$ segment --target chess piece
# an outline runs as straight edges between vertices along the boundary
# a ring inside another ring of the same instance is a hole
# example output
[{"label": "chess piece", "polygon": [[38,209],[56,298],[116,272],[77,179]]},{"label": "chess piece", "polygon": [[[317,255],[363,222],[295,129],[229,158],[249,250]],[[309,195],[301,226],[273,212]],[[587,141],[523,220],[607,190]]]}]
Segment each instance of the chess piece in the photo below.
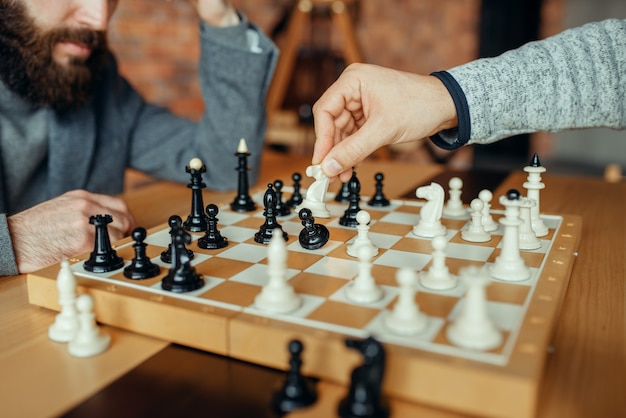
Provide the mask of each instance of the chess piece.
[{"label": "chess piece", "polygon": [[396,277],[399,287],[398,298],[392,311],[385,312],[384,323],[386,327],[396,334],[406,336],[416,335],[425,329],[428,322],[428,318],[424,313],[420,312],[419,307],[415,300],[415,291],[417,283],[417,276],[413,270],[406,268],[402,268],[397,271]]},{"label": "chess piece", "polygon": [[234,200],[230,205],[232,210],[238,212],[249,212],[256,209],[256,205],[249,195],[249,185],[248,174],[249,168],[247,164],[247,159],[250,154],[247,147],[245,140],[241,138],[235,155],[238,157],[238,165],[236,169],[238,172],[238,193]]},{"label": "chess piece", "polygon": [[453,177],[449,181],[448,185],[449,187],[448,195],[449,193],[449,198],[444,208],[443,207],[442,215],[448,218],[467,218],[467,211],[463,204],[461,197],[462,193],[463,181],[458,177]]},{"label": "chess piece", "polygon": [[95,237],[94,250],[90,255],[89,259],[83,263],[85,270],[95,273],[104,273],[122,268],[124,265],[124,260],[118,256],[116,252],[111,246],[107,225],[113,221],[111,215],[100,215],[90,216],[89,223],[95,226]]},{"label": "chess piece", "polygon": [[282,199],[282,194],[283,182],[280,180],[275,180],[274,184],[274,188],[276,193],[276,215],[280,217],[285,216],[291,213],[291,209]]},{"label": "chess piece", "polygon": [[110,346],[110,335],[101,332],[96,323],[95,316],[93,309],[93,298],[88,294],[83,294],[76,299],[76,307],[78,311],[78,316],[79,326],[74,338],[68,343],[68,351],[70,355],[77,357],[89,357],[97,355],[105,351]]},{"label": "chess piece", "polygon": [[505,281],[521,281],[530,278],[530,270],[525,264],[520,254],[519,247],[519,226],[523,223],[519,216],[519,209],[521,205],[519,190],[510,189],[505,196],[501,196],[500,202],[505,208],[505,212],[504,217],[500,219],[500,223],[503,225],[504,229],[500,254],[496,258],[495,262],[490,267],[490,273],[492,278]]},{"label": "chess piece", "polygon": [[[173,231],[178,228],[182,228],[182,218],[177,215],[172,215],[168,220],[168,224],[170,228],[171,241],[168,245],[168,248],[160,254],[160,259],[165,263],[169,264],[176,260],[176,257],[172,254],[174,243],[174,236]],[[194,258],[194,252],[190,249],[185,249],[189,258],[192,259]]]},{"label": "chess piece", "polygon": [[353,257],[358,257],[358,248],[362,245],[366,245],[370,247],[372,251],[374,257],[378,255],[379,251],[377,247],[373,244],[369,237],[369,223],[371,218],[369,212],[362,210],[357,213],[356,219],[358,223],[357,228],[357,235],[353,241],[353,242],[347,245],[346,250],[347,254]]},{"label": "chess piece", "polygon": [[375,174],[375,193],[373,197],[369,200],[367,204],[374,207],[385,207],[390,205],[390,201],[384,196],[383,189],[383,185],[384,175],[380,172]]},{"label": "chess piece", "polygon": [[529,166],[524,167],[523,171],[528,172],[527,181],[523,183],[523,187],[527,190],[527,197],[532,199],[536,202],[535,206],[531,208],[531,227],[537,237],[542,237],[547,235],[549,231],[540,216],[540,190],[545,189],[545,184],[541,182],[541,174],[545,172],[546,168],[542,166],[536,153],[533,156]]},{"label": "chess piece", "polygon": [[289,342],[288,350],[290,354],[289,367],[286,379],[281,389],[274,393],[272,403],[274,411],[279,415],[285,414],[292,411],[312,405],[318,398],[313,386],[301,373],[303,344],[298,340],[293,340]]},{"label": "chess piece", "polygon": [[416,190],[416,196],[429,201],[424,205],[420,211],[420,219],[417,225],[413,226],[413,234],[420,237],[431,238],[438,235],[445,235],[446,229],[441,222],[444,197],[444,192],[442,187],[438,184],[433,182],[429,185],[420,187]]},{"label": "chess piece", "polygon": [[348,182],[343,182],[341,185],[340,189],[336,194],[334,200],[337,202],[344,203],[349,201],[349,196],[350,194]]},{"label": "chess piece", "polygon": [[315,181],[309,187],[306,192],[306,196],[300,206],[296,207],[298,211],[303,208],[309,208],[315,218],[329,218],[330,214],[325,203],[326,195],[330,180],[322,171],[320,165],[312,165],[307,167],[306,172],[307,176],[315,178]]},{"label": "chess piece", "polygon": [[501,344],[502,338],[501,332],[497,329],[488,315],[485,288],[489,283],[489,278],[482,274],[476,266],[472,266],[462,269],[460,275],[467,287],[467,291],[463,300],[461,309],[455,321],[447,328],[446,335],[447,339],[452,343],[458,346],[471,349],[482,350],[488,350],[496,348]]},{"label": "chess piece", "polygon": [[357,251],[359,262],[359,272],[356,277],[345,289],[345,294],[347,299],[353,302],[361,304],[367,304],[375,302],[379,300],[384,296],[384,292],[382,288],[376,284],[375,280],[371,273],[372,267],[371,260],[373,256],[373,251],[371,247],[367,246],[359,246]]},{"label": "chess piece", "polygon": [[130,264],[125,268],[123,273],[126,278],[137,280],[145,279],[157,276],[160,272],[160,267],[156,264],[152,263],[150,259],[146,254],[146,249],[147,245],[144,241],[147,234],[145,228],[141,227],[136,227],[132,233],[132,237],[135,241],[133,247],[135,251],[135,255]]},{"label": "chess piece", "polygon": [[343,215],[338,221],[340,225],[348,227],[356,227],[358,224],[356,217],[358,213],[361,209],[359,205],[360,197],[360,191],[361,187],[360,182],[357,177],[354,170],[350,179],[347,183],[348,183],[349,196],[349,204]]},{"label": "chess piece", "polygon": [[293,173],[292,177],[293,183],[293,191],[292,196],[284,203],[290,207],[295,208],[302,203],[303,199],[301,192],[301,179],[302,177],[300,173]]},{"label": "chess piece", "polygon": [[536,206],[536,202],[532,199],[528,198],[520,198],[521,203],[520,208],[520,218],[522,222],[519,227],[519,246],[520,250],[535,250],[541,248],[541,242],[537,237],[531,226],[531,211],[534,206]]},{"label": "chess piece", "polygon": [[461,233],[461,238],[466,241],[473,242],[487,242],[491,240],[491,234],[485,230],[483,223],[483,210],[484,204],[479,198],[475,198],[470,202],[471,214],[471,221]]},{"label": "chess piece", "polygon": [[255,242],[263,244],[269,244],[275,229],[280,232],[277,232],[281,234],[286,242],[288,239],[288,234],[282,230],[282,228],[276,219],[276,213],[275,209],[276,201],[276,194],[273,189],[273,185],[269,183],[263,199],[265,209],[263,213],[265,217],[265,221],[261,226],[259,230],[254,237]]},{"label": "chess piece", "polygon": [[390,409],[382,395],[382,385],[385,368],[385,353],[382,344],[372,337],[362,340],[346,339],[346,346],[360,352],[363,357],[363,363],[352,370],[350,384],[347,396],[340,401],[338,411],[339,418],[388,418]]},{"label": "chess piece", "polygon": [[482,214],[482,221],[481,221],[486,232],[492,232],[498,230],[498,223],[494,221],[491,215],[491,201],[493,197],[492,192],[487,189],[484,189],[479,192],[478,197],[483,203]]},{"label": "chess piece", "polygon": [[299,235],[299,242],[303,249],[314,250],[319,249],[327,243],[329,239],[329,231],[325,225],[315,223],[315,219],[312,215],[311,211],[307,208],[304,208],[299,211],[299,217],[304,228]]},{"label": "chess piece", "polygon": [[206,172],[206,167],[199,158],[193,158],[185,169],[191,176],[191,182],[186,186],[192,190],[192,200],[190,213],[183,225],[185,229],[191,232],[201,232],[206,230],[207,226],[206,217],[204,213],[204,208],[202,190],[207,186],[202,180],[202,174]]},{"label": "chess piece", "polygon": [[183,293],[193,291],[201,288],[204,284],[204,280],[202,276],[196,272],[195,268],[190,263],[191,259],[188,255],[185,245],[191,243],[191,236],[182,227],[178,227],[172,230],[173,241],[172,246],[172,266],[167,274],[163,279],[161,283],[161,289],[177,293]]},{"label": "chess piece", "polygon": [[276,313],[287,313],[295,310],[302,305],[302,298],[295,293],[293,287],[288,283],[286,275],[287,271],[287,252],[285,242],[279,234],[274,234],[271,238],[268,248],[268,271],[269,281],[255,298],[255,307],[264,311]]},{"label": "chess piece", "polygon": [[457,277],[450,273],[446,263],[446,255],[445,250],[447,243],[445,237],[441,236],[433,237],[431,244],[433,249],[431,267],[426,271],[419,272],[419,283],[426,288],[436,290],[448,290],[457,286]]},{"label": "chess piece", "polygon": [[60,312],[56,316],[54,322],[48,329],[48,335],[51,340],[59,342],[69,342],[75,335],[79,327],[78,314],[76,310],[75,303],[77,297],[76,290],[76,279],[70,267],[69,262],[65,260],[61,262],[61,267],[57,276],[58,301],[61,308]]},{"label": "chess piece", "polygon": [[217,206],[214,204],[209,204],[206,206],[207,222],[207,228],[204,236],[199,238],[197,243],[199,248],[208,249],[218,249],[226,247],[228,244],[228,239],[222,236],[217,227],[218,223],[217,215],[219,211]]}]

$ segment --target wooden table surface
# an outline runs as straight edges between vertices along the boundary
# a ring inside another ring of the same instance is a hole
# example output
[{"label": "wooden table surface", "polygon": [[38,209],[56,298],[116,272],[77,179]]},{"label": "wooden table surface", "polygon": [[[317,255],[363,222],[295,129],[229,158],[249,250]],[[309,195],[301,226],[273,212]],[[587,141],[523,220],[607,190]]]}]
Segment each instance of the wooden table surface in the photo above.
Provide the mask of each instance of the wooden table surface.
[{"label": "wooden table surface", "polygon": [[[625,325],[626,233],[625,222],[626,182],[611,184],[595,178],[550,175],[549,170],[543,177],[546,188],[541,195],[541,212],[583,216],[583,232],[579,251],[555,333],[552,352],[548,358],[544,380],[541,386],[537,417],[622,417],[626,408],[626,354],[624,344]],[[70,357],[65,345],[51,342],[46,335],[56,313],[27,304],[25,276],[0,277],[0,417],[50,417],[66,413],[70,416],[115,416],[155,416],[154,402],[136,402],[132,408],[127,404],[133,395],[119,393],[118,387],[142,391],[141,385],[154,385],[155,379],[162,381],[190,378],[198,370],[190,367],[167,373],[152,364],[159,358],[186,359],[203,359],[209,369],[217,368],[211,355],[173,346],[166,342],[108,327],[103,328],[113,336],[111,349],[101,355],[87,360]],[[183,185],[157,182],[123,195],[141,226],[149,227],[164,223],[171,214],[186,216],[189,206],[189,189]],[[450,175],[442,166],[419,166],[403,162],[365,162],[358,170],[364,197],[374,193],[373,175],[377,172],[385,173],[385,193],[387,197],[400,197],[436,176],[440,179]],[[232,416],[266,416],[241,411],[247,400],[264,396],[269,386],[262,384],[263,379],[278,380],[277,373],[221,359],[223,371],[258,383],[256,392],[244,385],[231,400],[239,404]],[[264,156],[260,179],[253,188],[262,191],[267,183],[280,178],[289,186],[294,171],[303,173],[309,158],[269,153]],[[394,401],[396,416],[457,416],[448,412]],[[344,394],[346,389],[328,382],[319,382],[319,390],[325,394],[318,408],[334,408],[334,401]],[[493,193],[497,196],[514,187],[521,189],[526,176],[522,171],[509,174]],[[205,202],[230,202],[234,193],[205,191]],[[179,416],[186,416],[185,411],[202,411],[203,402],[188,403]],[[213,398],[208,393],[196,399],[217,399],[219,383],[204,389],[215,393]],[[319,411],[289,415],[294,417],[323,416]],[[116,382],[130,382],[126,386],[116,386]],[[229,416],[209,413],[203,416]],[[311,182],[306,178],[304,188]],[[143,398],[150,400],[150,392]]]}]

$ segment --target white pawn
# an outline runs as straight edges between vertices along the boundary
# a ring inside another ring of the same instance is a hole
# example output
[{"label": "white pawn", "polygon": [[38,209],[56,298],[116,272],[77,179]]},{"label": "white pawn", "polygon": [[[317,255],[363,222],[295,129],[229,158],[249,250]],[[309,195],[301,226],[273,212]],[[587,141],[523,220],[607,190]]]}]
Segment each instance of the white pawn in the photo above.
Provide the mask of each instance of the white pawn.
[{"label": "white pawn", "polygon": [[48,335],[51,340],[59,342],[69,342],[75,335],[79,327],[78,316],[75,305],[77,296],[76,289],[76,279],[71,269],[68,261],[63,261],[57,277],[57,286],[59,298],[59,303],[61,307],[60,313],[56,315],[54,323],[48,328]]},{"label": "white pawn", "polygon": [[419,283],[426,288],[436,290],[446,290],[454,288],[457,284],[457,277],[450,273],[446,263],[446,255],[445,250],[447,242],[444,236],[437,236],[432,239],[432,245],[433,249],[431,266],[428,271],[422,271],[419,275]]},{"label": "white pawn", "polygon": [[372,249],[367,246],[362,246],[357,249],[359,264],[359,272],[355,279],[346,287],[345,291],[347,299],[355,303],[366,304],[375,302],[383,298],[384,292],[382,288],[376,284],[375,280],[371,273],[372,265],[371,260],[373,257]]},{"label": "white pawn", "polygon": [[484,206],[482,200],[476,198],[471,201],[470,207],[472,211],[471,214],[471,220],[466,229],[462,231],[461,238],[466,241],[473,242],[487,242],[491,240],[491,234],[486,231],[482,222],[483,216],[482,211]]},{"label": "white pawn", "polygon": [[77,357],[89,357],[97,355],[103,352],[109,347],[110,341],[110,335],[101,333],[95,321],[95,315],[93,311],[93,298],[88,294],[83,294],[77,298],[76,305],[78,312],[79,328],[75,336],[68,344],[68,350],[71,355]]},{"label": "white pawn", "polygon": [[452,325],[447,328],[446,335],[447,339],[454,344],[466,348],[480,350],[488,350],[496,348],[501,344],[502,338],[501,332],[497,329],[487,312],[487,304],[485,288],[489,282],[489,278],[482,274],[477,267],[473,266],[462,269],[461,276],[468,289],[463,300],[463,304],[458,316]]},{"label": "white pawn", "polygon": [[356,219],[358,223],[357,228],[357,236],[351,244],[348,244],[346,250],[347,254],[353,257],[358,257],[358,248],[362,245],[366,245],[371,247],[373,253],[373,257],[377,256],[379,251],[377,247],[373,245],[370,239],[368,234],[369,230],[369,223],[371,219],[370,215],[367,211],[361,210],[356,214]]},{"label": "white pawn", "polygon": [[482,223],[486,232],[491,232],[498,230],[498,223],[494,221],[491,215],[491,201],[493,197],[492,192],[486,189],[484,189],[479,192],[478,198],[483,202],[482,215]]},{"label": "white pawn", "polygon": [[293,288],[288,282],[286,277],[287,265],[287,252],[284,239],[280,233],[272,234],[268,248],[268,271],[269,281],[255,298],[255,306],[260,310],[276,313],[287,313],[295,310],[301,306],[302,300],[300,296],[295,293]]},{"label": "white pawn", "polygon": [[417,276],[412,269],[403,268],[398,270],[396,277],[399,287],[398,299],[392,311],[386,313],[384,320],[385,326],[395,333],[401,335],[409,336],[417,334],[426,328],[428,321],[428,317],[424,313],[420,312],[419,307],[415,300],[415,289],[417,281]]},{"label": "white pawn", "polygon": [[449,181],[449,198],[442,212],[443,216],[451,218],[467,218],[467,211],[463,204],[461,198],[463,182],[459,177],[452,177]]},{"label": "white pawn", "polygon": [[520,219],[523,221],[519,228],[519,248],[522,250],[533,250],[541,248],[541,242],[537,237],[532,228],[531,219],[531,211],[534,206],[536,206],[536,202],[532,199],[526,198],[521,198],[522,203],[520,207]]}]

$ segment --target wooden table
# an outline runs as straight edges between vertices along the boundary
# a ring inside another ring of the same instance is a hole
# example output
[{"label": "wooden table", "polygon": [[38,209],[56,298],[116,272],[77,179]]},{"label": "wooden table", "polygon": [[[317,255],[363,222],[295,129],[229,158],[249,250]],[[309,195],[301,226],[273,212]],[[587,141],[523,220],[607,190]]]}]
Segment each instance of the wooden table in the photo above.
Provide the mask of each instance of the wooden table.
[{"label": "wooden table", "polygon": [[[158,395],[152,392],[157,381],[170,390],[181,382],[195,382],[194,387],[205,390],[204,395],[187,398],[179,416],[192,415],[190,411],[198,411],[207,416],[229,416],[206,413],[206,399],[212,399],[213,404],[220,402],[220,394],[238,380],[253,381],[255,385],[237,385],[237,395],[222,396],[221,403],[229,401],[238,404],[231,416],[267,416],[255,409],[275,383],[281,379],[280,373],[173,346],[166,342],[107,327],[113,338],[113,345],[106,353],[88,360],[69,357],[65,345],[52,343],[47,337],[47,329],[54,317],[54,312],[28,305],[24,276],[0,278],[0,417],[38,417],[57,416],[73,409],[68,416],[153,416]],[[551,175],[549,171],[543,178],[546,188],[541,197],[542,212],[579,215],[583,217],[583,234],[578,255],[555,334],[553,350],[548,359],[537,415],[543,417],[621,416],[626,407],[626,355],[624,346],[626,230],[624,221],[626,183],[609,184],[599,179]],[[124,195],[139,224],[148,227],[162,223],[173,213],[187,215],[190,191],[183,185],[158,182]],[[373,182],[364,181],[378,171],[385,173],[385,192],[388,197],[400,196],[437,175],[446,175],[442,166],[418,166],[396,162],[366,162],[359,169],[363,196],[374,193]],[[266,183],[279,178],[289,185],[291,172],[304,170],[309,161],[305,158],[268,153],[264,156],[260,179],[255,188],[264,188]],[[445,411],[394,401],[396,416],[456,416]],[[345,394],[345,388],[326,382],[319,382],[320,406],[334,412],[335,401]],[[521,188],[526,173],[516,172],[506,177],[493,194],[498,195],[513,187]],[[186,361],[196,365],[202,364],[213,373],[218,368],[226,377],[216,383],[198,377],[199,367],[184,366]],[[233,192],[205,192],[205,202],[225,202],[232,200]],[[138,393],[132,408],[121,392],[123,388]],[[180,365],[175,371],[162,367],[166,358]],[[323,416],[316,412],[292,414],[290,416]],[[246,405],[254,412],[244,412]],[[146,394],[141,387],[151,388]]]}]

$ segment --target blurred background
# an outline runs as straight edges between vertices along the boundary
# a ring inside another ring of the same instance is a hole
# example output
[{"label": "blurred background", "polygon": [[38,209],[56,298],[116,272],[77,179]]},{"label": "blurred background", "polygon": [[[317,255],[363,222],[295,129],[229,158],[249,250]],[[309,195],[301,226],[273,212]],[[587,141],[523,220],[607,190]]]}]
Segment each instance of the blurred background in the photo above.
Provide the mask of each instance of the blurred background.
[{"label": "blurred background", "polygon": [[[568,28],[611,17],[626,18],[626,2],[621,0],[330,0],[233,0],[234,4],[276,42],[282,52],[281,62],[271,88],[268,103],[270,113],[267,146],[287,152],[309,154],[314,140],[310,108],[317,98],[337,77],[349,62],[360,61],[423,74],[450,68],[480,57],[494,56],[532,40],[545,38]],[[197,120],[203,109],[197,78],[198,36],[198,18],[186,0],[136,0],[120,2],[111,25],[110,44],[119,61],[121,71],[148,100],[168,107],[180,115]],[[537,152],[542,162],[551,172],[580,175],[602,176],[608,164],[626,167],[626,132],[607,129],[592,129],[551,134],[540,133],[512,138],[487,146],[467,147],[460,152],[448,153],[431,148],[428,141],[383,150],[372,157],[447,164],[461,169],[512,170],[519,169],[528,162],[531,154]]]}]

